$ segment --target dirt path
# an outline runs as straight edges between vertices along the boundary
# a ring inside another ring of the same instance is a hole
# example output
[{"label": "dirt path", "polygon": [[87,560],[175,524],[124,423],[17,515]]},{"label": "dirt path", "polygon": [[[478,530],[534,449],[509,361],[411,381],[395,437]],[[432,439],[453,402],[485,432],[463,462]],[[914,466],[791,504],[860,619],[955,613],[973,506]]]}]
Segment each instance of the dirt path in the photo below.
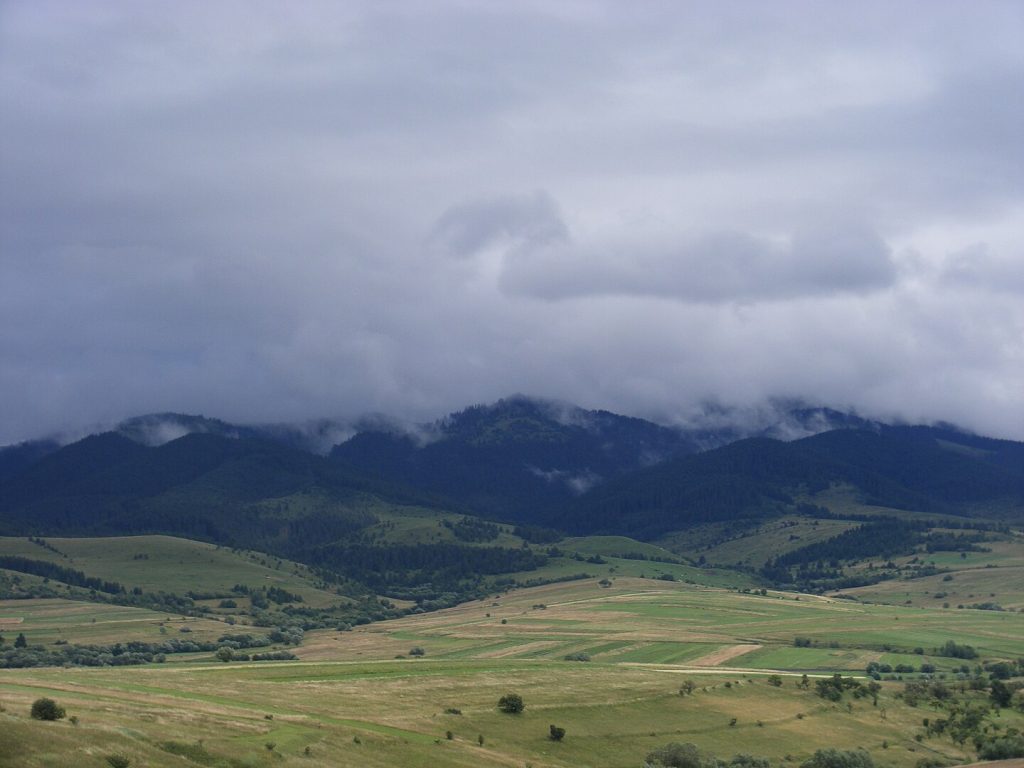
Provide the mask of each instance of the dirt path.
[{"label": "dirt path", "polygon": [[689,666],[704,667],[708,667],[717,666],[725,662],[763,647],[762,645],[756,644],[741,644],[720,649],[700,657],[689,662]]}]

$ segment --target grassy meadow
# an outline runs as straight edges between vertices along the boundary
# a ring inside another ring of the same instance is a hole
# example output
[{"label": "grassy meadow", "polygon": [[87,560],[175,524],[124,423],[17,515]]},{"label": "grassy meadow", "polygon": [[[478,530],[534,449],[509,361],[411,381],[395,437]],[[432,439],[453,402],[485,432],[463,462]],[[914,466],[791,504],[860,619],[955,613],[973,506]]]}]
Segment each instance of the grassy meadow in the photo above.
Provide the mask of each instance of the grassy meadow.
[{"label": "grassy meadow", "polygon": [[[170,615],[139,608],[54,598],[0,601],[0,630],[10,642],[18,634],[24,634],[30,645],[51,645],[62,642],[84,645],[107,645],[130,640],[158,643],[167,638],[176,636],[198,641],[213,641],[231,628],[220,621],[206,618]],[[266,630],[247,627],[245,631],[262,635]]]},{"label": "grassy meadow", "polygon": [[[123,668],[2,670],[0,678],[0,767],[105,766],[108,754],[125,754],[135,766],[501,766],[638,768],[647,752],[670,741],[690,741],[725,758],[744,751],[796,766],[819,746],[866,747],[879,765],[912,767],[924,756],[957,763],[973,756],[944,736],[915,741],[923,718],[936,715],[925,704],[913,709],[894,696],[901,684],[886,682],[876,707],[867,699],[831,703],[798,686],[802,674],[858,673],[870,660],[928,662],[949,670],[955,661],[932,656],[930,650],[950,639],[975,646],[986,660],[1024,656],[1024,614],[863,604],[853,601],[769,591],[766,595],[678,582],[615,576],[608,588],[591,579],[498,593],[451,609],[362,626],[347,632],[320,630],[307,633],[298,661],[249,664],[197,659],[184,663]],[[56,699],[79,721],[37,722],[27,717],[31,702],[42,695]],[[496,701],[508,691],[522,694],[527,708],[519,716],[499,712]],[[1000,723],[1024,728],[1024,716],[1004,709]],[[567,729],[563,742],[548,739],[550,723]],[[681,696],[678,688],[687,679],[696,685],[692,695]],[[572,653],[588,653],[590,662],[565,660]],[[812,647],[794,647],[796,636],[812,639]],[[10,601],[0,605],[0,616],[12,615]],[[771,674],[780,674],[782,686],[770,685]]]},{"label": "grassy meadow", "polygon": [[318,607],[340,602],[339,597],[316,586],[316,578],[307,566],[261,553],[230,549],[202,542],[162,535],[140,535],[136,536],[73,538],[46,538],[52,550],[21,537],[0,537],[0,555],[12,555],[55,563],[61,566],[85,572],[89,576],[119,582],[129,589],[137,587],[150,592],[161,591],[182,594],[190,592],[211,593],[229,593],[234,584],[244,584],[252,587],[275,586],[300,595],[307,604]]}]

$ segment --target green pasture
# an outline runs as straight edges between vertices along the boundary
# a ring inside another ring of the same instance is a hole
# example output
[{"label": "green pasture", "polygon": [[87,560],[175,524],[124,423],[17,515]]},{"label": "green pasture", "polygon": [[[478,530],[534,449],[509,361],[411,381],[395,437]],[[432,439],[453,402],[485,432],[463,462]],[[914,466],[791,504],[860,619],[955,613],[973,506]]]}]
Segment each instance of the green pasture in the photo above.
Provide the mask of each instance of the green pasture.
[{"label": "green pasture", "polygon": [[[636,768],[648,751],[669,741],[690,741],[723,757],[744,751],[796,766],[819,746],[866,747],[880,765],[910,768],[924,755],[955,763],[971,756],[945,737],[915,741],[928,708],[912,709],[894,696],[898,683],[886,683],[877,708],[868,699],[832,704],[797,686],[801,674],[859,673],[869,661],[920,663],[926,660],[948,670],[952,661],[910,653],[913,646],[934,647],[949,639],[977,646],[984,660],[1024,655],[1024,614],[931,610],[772,592],[766,596],[679,582],[617,577],[608,588],[591,579],[497,593],[450,609],[362,626],[350,631],[312,630],[299,651],[301,661],[257,664],[201,662],[121,668],[3,670],[0,679],[0,767],[48,768],[69,765],[103,768],[106,755],[118,752],[145,766],[411,766],[502,766]],[[38,601],[35,632],[71,632],[73,626],[149,620],[145,611],[93,605],[62,627],[59,601]],[[79,722],[40,723],[26,717],[32,700],[45,695],[57,699]],[[522,715],[505,715],[496,708],[497,699],[509,691],[521,694],[528,705]],[[1024,727],[1024,716],[1004,709],[1001,725]],[[552,722],[568,731],[558,744],[546,737]],[[564,660],[566,652],[588,652],[590,662]],[[688,679],[697,686],[693,695],[679,696],[679,686]],[[795,648],[796,636],[814,638],[816,647]],[[775,671],[784,675],[780,688],[768,684]],[[409,657],[412,647],[424,648],[424,657]]]},{"label": "green pasture", "polygon": [[625,554],[631,554],[644,555],[651,559],[664,558],[671,560],[678,559],[678,555],[660,546],[623,536],[588,536],[567,538],[558,543],[558,547],[570,552],[577,552],[587,555],[618,556]]},{"label": "green pasture", "polygon": [[[227,632],[236,630],[222,622],[210,619],[178,616],[138,608],[60,599],[0,600],[0,632],[10,644],[22,632],[30,645],[52,646],[59,641],[83,645],[97,644],[104,645],[133,640],[154,643],[173,638],[202,641],[214,640]],[[245,627],[243,631],[254,634],[264,634],[266,629]]]},{"label": "green pasture", "polygon": [[737,531],[732,531],[723,523],[714,523],[691,530],[675,532],[662,539],[661,543],[666,547],[693,560],[703,556],[709,563],[731,566],[741,564],[760,568],[769,559],[805,546],[832,538],[860,524],[852,521],[834,520],[814,520],[802,517],[792,516],[772,520]]},{"label": "green pasture", "polygon": [[[342,633],[323,631],[310,632],[300,654],[310,659],[388,659],[420,646],[431,659],[539,658],[559,661],[565,654],[580,651],[592,654],[592,663],[650,662],[680,665],[734,646],[741,646],[734,661],[714,662],[727,666],[788,670],[863,670],[869,661],[918,665],[926,660],[941,670],[955,667],[929,655],[948,640],[973,645],[985,659],[1015,658],[1024,654],[1024,615],[1010,612],[962,611],[878,605],[792,593],[770,592],[765,596],[683,583],[617,577],[606,589],[593,579],[555,584],[497,595],[440,612],[408,616]],[[807,638],[812,647],[795,648],[796,638]],[[926,655],[913,653],[919,647]]]},{"label": "green pasture", "polygon": [[521,572],[510,575],[520,583],[528,583],[535,580],[567,579],[582,573],[593,579],[627,577],[650,579],[669,577],[677,581],[719,587],[743,587],[752,588],[761,584],[747,574],[730,570],[711,568],[701,568],[681,564],[623,558],[601,555],[605,563],[597,564],[575,559],[571,556],[550,558],[546,564],[535,570]]},{"label": "green pasture", "polygon": [[[948,739],[916,743],[913,738],[928,710],[912,709],[893,697],[894,687],[887,686],[877,707],[859,700],[851,710],[824,702],[789,678],[777,689],[762,675],[707,675],[638,666],[435,660],[425,659],[363,663],[326,663],[83,670],[21,670],[0,675],[1,766],[104,766],[106,754],[123,753],[139,765],[161,767],[195,764],[159,747],[171,741],[204,757],[207,765],[395,766],[503,766],[636,768],[648,751],[669,741],[691,741],[722,756],[746,752],[797,764],[819,746],[866,747],[881,764],[911,767],[925,754],[955,762],[968,756]],[[26,717],[32,699],[51,695],[79,719],[78,724],[35,722]],[[503,715],[495,704],[507,691],[522,694],[527,706],[521,715]],[[566,728],[566,739],[558,744],[546,738],[551,722]],[[691,696],[679,696],[678,687],[687,678],[698,686]],[[1021,725],[1024,717],[1006,711],[1003,725]]]},{"label": "green pasture", "polygon": [[252,587],[275,586],[300,595],[312,607],[325,607],[345,599],[315,586],[315,577],[306,566],[264,554],[226,548],[207,543],[160,535],[137,536],[76,538],[49,538],[45,540],[57,553],[20,537],[0,537],[0,555],[13,555],[52,562],[84,573],[88,576],[119,582],[128,589],[139,587],[146,591],[184,594],[190,591],[227,594],[236,583]]}]

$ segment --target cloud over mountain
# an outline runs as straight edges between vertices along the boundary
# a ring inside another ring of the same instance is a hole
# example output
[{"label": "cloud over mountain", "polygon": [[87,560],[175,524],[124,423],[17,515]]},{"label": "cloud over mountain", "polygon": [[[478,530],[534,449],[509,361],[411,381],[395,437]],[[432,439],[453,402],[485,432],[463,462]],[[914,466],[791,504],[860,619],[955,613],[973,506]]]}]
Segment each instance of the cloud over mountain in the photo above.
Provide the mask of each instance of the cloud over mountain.
[{"label": "cloud over mountain", "polygon": [[1024,144],[1023,8],[1015,2],[812,3],[648,3],[627,12],[619,4],[311,3],[293,6],[185,2],[159,6],[45,0],[0,8],[0,443],[152,411],[184,411],[255,423],[380,411],[419,420],[519,390],[671,421],[704,400],[751,408],[771,397],[796,397],[876,415],[952,420],[991,434],[1024,438]]}]

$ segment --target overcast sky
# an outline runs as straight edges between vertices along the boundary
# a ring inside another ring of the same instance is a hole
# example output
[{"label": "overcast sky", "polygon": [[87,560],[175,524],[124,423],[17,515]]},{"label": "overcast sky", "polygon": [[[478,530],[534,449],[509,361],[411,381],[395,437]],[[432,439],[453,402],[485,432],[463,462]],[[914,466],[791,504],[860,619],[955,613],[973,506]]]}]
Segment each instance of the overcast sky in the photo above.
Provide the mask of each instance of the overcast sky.
[{"label": "overcast sky", "polygon": [[0,1],[0,443],[147,412],[175,410],[248,422],[382,412],[417,420],[519,391],[668,421],[686,419],[703,401],[750,407],[772,397],[796,397],[880,417],[952,421],[988,434],[1024,440],[1024,4],[1016,0],[841,2],[437,2],[68,2]]}]

